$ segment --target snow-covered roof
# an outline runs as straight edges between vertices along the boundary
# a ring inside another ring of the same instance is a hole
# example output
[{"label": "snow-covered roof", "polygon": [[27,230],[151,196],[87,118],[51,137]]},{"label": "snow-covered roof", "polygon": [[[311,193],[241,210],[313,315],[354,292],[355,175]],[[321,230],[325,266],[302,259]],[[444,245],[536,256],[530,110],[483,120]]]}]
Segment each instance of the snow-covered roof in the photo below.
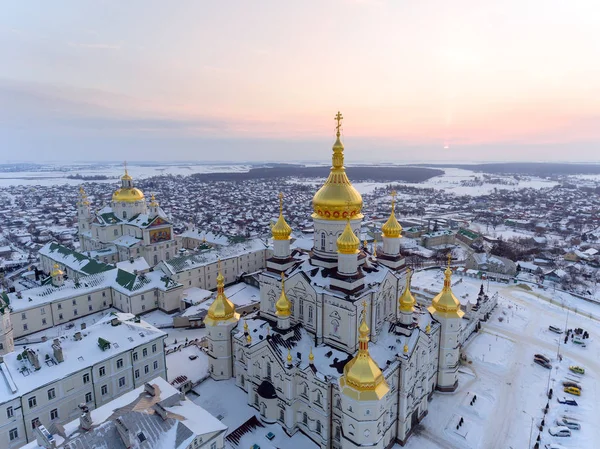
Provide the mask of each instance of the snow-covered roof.
[{"label": "snow-covered roof", "polygon": [[133,236],[129,235],[123,235],[113,240],[111,243],[117,246],[121,246],[130,248],[137,244],[139,244],[142,240]]},{"label": "snow-covered roof", "polygon": [[142,257],[137,257],[139,258],[120,262],[116,264],[117,267],[130,273],[148,271],[150,267],[146,260]]},{"label": "snow-covered roof", "polygon": [[113,266],[100,262],[89,256],[72,250],[63,245],[57,243],[51,242],[46,244],[39,250],[39,254],[47,257],[58,263],[60,265],[67,267],[76,272],[84,274],[94,274],[104,272],[113,269]]},{"label": "snow-covered roof", "polygon": [[[6,382],[0,382],[0,404],[15,397],[19,397],[43,386],[141,345],[166,336],[164,332],[143,321],[136,322],[135,315],[124,313],[117,313],[105,317],[81,332],[82,339],[78,341],[74,337],[75,331],[58,338],[63,352],[64,362],[57,364],[52,346],[54,341],[49,341],[28,345],[26,349],[34,351],[38,358],[41,368],[36,371],[27,358],[22,356],[23,351],[14,351],[3,356],[4,360],[2,370],[5,380],[10,376],[17,390],[12,392]],[[98,343],[99,337],[111,343],[110,347],[102,350]],[[112,318],[117,318],[118,325],[112,326]],[[25,367],[25,372],[21,372]]]}]

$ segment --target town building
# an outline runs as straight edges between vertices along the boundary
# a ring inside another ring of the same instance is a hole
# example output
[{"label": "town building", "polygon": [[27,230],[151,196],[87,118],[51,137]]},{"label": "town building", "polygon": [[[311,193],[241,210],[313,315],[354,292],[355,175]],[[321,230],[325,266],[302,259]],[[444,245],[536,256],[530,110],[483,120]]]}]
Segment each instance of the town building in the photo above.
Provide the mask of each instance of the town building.
[{"label": "town building", "polygon": [[83,404],[90,409],[97,408],[159,376],[166,377],[164,346],[165,333],[129,314],[117,313],[105,317],[93,325],[66,333],[51,341],[44,338],[40,343],[31,344],[5,354],[0,359],[0,409],[0,445],[7,448],[17,448],[36,438],[36,427],[42,425],[49,429],[55,425],[67,423],[79,416],[79,405]]}]

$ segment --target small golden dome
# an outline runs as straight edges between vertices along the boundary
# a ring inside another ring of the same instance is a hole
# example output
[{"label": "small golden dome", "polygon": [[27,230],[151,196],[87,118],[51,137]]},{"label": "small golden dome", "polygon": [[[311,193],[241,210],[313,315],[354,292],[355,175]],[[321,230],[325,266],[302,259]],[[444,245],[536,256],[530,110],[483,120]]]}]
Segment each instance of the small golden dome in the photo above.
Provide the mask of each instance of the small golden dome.
[{"label": "small golden dome", "polygon": [[409,348],[407,344],[405,344],[403,350],[405,355],[406,354],[409,352]]},{"label": "small golden dome", "polygon": [[416,303],[416,301],[410,290],[412,273],[409,267],[407,271],[406,284],[405,290],[399,299],[399,307],[401,312],[410,313],[414,312],[414,306]]},{"label": "small golden dome", "polygon": [[124,164],[124,168],[125,172],[123,176],[122,175],[121,180],[126,181],[131,181],[132,179],[132,178],[128,173],[127,167],[127,163],[125,160]]},{"label": "small golden dome", "polygon": [[430,333],[431,327],[429,323],[428,323],[425,329],[425,331],[428,335]]},{"label": "small golden dome", "polygon": [[354,233],[351,228],[349,219],[347,219],[347,222],[343,232],[338,238],[336,242],[337,246],[338,252],[342,254],[354,254],[358,253],[358,249],[360,245],[360,241]]},{"label": "small golden dome", "polygon": [[450,267],[451,256],[449,253],[448,258],[448,265],[445,271],[445,275],[444,286],[441,292],[432,300],[432,305],[427,309],[430,313],[439,315],[445,317],[455,317],[462,318],[464,314],[460,307],[460,302],[453,293],[451,287],[451,280],[452,270]]},{"label": "small golden dome", "polygon": [[86,206],[90,204],[86,193],[83,187],[84,186],[80,186],[79,191],[79,203],[80,205],[84,205]]},{"label": "small golden dome", "polygon": [[340,381],[343,393],[357,400],[371,401],[375,400],[379,400],[385,396],[390,389],[380,369],[371,357],[368,350],[369,332],[369,328],[366,322],[366,310],[367,304],[363,301],[363,315],[361,323],[359,327],[359,349],[357,355],[344,366],[344,374]]},{"label": "small golden dome", "polygon": [[401,235],[402,227],[397,220],[395,214],[395,202],[396,192],[392,190],[392,208],[390,216],[386,222],[382,227],[382,232],[384,237],[391,238],[399,238]]},{"label": "small golden dome", "polygon": [[244,320],[244,325],[243,327],[245,332],[247,333],[248,331],[248,325],[246,320]]},{"label": "small golden dome", "polygon": [[57,263],[56,262],[53,266],[53,271],[52,269],[51,276],[54,277],[59,276],[64,274]]},{"label": "small golden dome", "polygon": [[252,340],[252,338],[250,334],[248,334],[246,338],[247,343],[250,344],[251,344]]},{"label": "small golden dome", "polygon": [[152,193],[151,196],[151,200],[149,205],[152,207],[158,207],[159,205],[159,204],[156,199],[154,193]]},{"label": "small golden dome", "polygon": [[281,193],[279,194],[280,206],[280,212],[279,217],[277,221],[271,229],[274,240],[289,240],[292,230],[288,224],[283,216],[283,194]]},{"label": "small golden dome", "polygon": [[314,363],[314,355],[312,351],[312,347],[311,347],[309,355],[309,363],[312,364]]},{"label": "small golden dome", "polygon": [[285,275],[282,271],[281,276],[281,292],[280,296],[275,305],[276,311],[276,316],[281,317],[289,317],[291,314],[291,303],[287,297],[285,293]]},{"label": "small golden dome", "polygon": [[228,299],[224,293],[224,278],[220,271],[220,260],[218,266],[219,272],[217,278],[217,296],[207,311],[207,315],[204,320],[205,324],[212,325],[235,318],[235,305]]},{"label": "small golden dome", "polygon": [[348,218],[363,218],[361,211],[363,203],[362,197],[358,191],[353,187],[345,172],[343,151],[344,147],[340,139],[340,131],[342,116],[339,111],[335,118],[338,123],[336,127],[336,140],[333,147],[332,165],[329,176],[324,184],[316,193],[313,198],[313,208],[314,212],[311,217],[332,220],[342,220]]},{"label": "small golden dome", "polygon": [[292,364],[292,358],[291,351],[289,348],[288,351],[287,360],[288,364]]}]

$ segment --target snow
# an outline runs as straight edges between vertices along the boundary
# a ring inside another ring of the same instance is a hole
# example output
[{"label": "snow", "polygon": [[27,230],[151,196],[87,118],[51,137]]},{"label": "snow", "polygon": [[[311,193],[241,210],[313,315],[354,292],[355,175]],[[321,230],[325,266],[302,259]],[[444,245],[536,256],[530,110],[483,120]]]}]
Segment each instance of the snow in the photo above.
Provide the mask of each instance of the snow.
[{"label": "snow", "polygon": [[[187,376],[190,381],[194,384],[207,377],[209,373],[209,368],[208,355],[202,351],[195,345],[191,345],[179,351],[169,354],[166,357],[168,380],[171,382],[179,376]],[[192,360],[188,357],[195,356],[198,358]]]},{"label": "snow", "polygon": [[146,260],[142,257],[139,257],[136,259],[119,262],[115,265],[119,268],[123,270],[131,273],[138,272],[142,272],[149,271],[150,267]]}]

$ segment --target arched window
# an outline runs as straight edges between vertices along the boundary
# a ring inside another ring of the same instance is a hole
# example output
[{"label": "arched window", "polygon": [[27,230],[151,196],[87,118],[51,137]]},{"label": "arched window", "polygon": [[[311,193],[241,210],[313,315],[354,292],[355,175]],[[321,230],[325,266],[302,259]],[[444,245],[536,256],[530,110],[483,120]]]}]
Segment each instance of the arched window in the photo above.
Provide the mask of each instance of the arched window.
[{"label": "arched window", "polygon": [[243,375],[241,377],[241,386],[244,387],[245,387],[245,379]]},{"label": "arched window", "polygon": [[267,377],[271,378],[271,365],[268,361],[267,364]]},{"label": "arched window", "polygon": [[169,260],[170,258],[170,253],[168,252],[166,252],[166,260]]},{"label": "arched window", "polygon": [[321,232],[321,249],[324,250],[325,250],[326,244],[326,237],[325,232]]},{"label": "arched window", "polygon": [[313,318],[313,309],[312,304],[310,307],[309,305],[308,316],[308,321],[311,322],[312,322]]},{"label": "arched window", "polygon": [[303,415],[303,421],[302,419],[303,424],[308,425],[308,418],[306,412],[304,412]]},{"label": "arched window", "polygon": [[321,428],[321,423],[318,419],[316,425],[316,431],[319,435],[320,434],[322,429]]},{"label": "arched window", "polygon": [[127,217],[127,212],[124,210],[122,214],[123,214],[123,219],[126,219]]},{"label": "arched window", "polygon": [[280,421],[284,422],[285,420],[285,412],[282,408],[280,411],[280,418],[279,416]]}]

